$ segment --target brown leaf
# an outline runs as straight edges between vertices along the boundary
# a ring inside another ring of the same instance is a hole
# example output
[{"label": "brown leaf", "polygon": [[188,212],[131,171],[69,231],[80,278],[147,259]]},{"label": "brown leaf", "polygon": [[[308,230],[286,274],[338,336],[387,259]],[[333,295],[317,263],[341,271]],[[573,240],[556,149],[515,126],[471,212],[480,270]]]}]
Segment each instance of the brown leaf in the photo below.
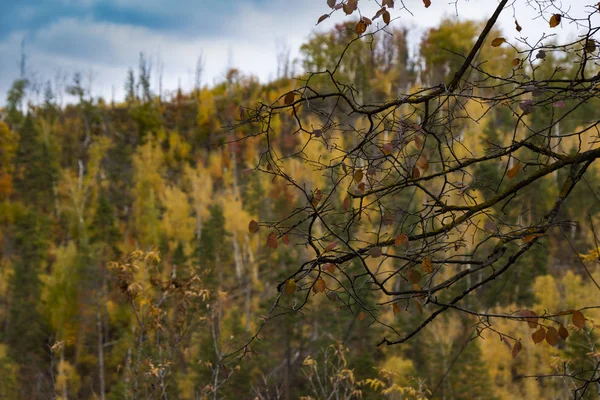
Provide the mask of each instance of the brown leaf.
[{"label": "brown leaf", "polygon": [[337,241],[336,243],[335,241],[330,243],[325,247],[324,252],[330,251],[336,248],[337,246]]},{"label": "brown leaf", "polygon": [[395,238],[394,243],[394,245],[397,246],[401,246],[408,247],[409,241],[408,236],[405,234],[400,234]]},{"label": "brown leaf", "polygon": [[522,349],[522,344],[520,340],[516,342],[512,349],[511,354],[514,360]]},{"label": "brown leaf", "polygon": [[350,208],[351,204],[351,202],[350,197],[346,197],[343,202],[343,207],[346,211]]},{"label": "brown leaf", "polygon": [[420,282],[422,276],[421,275],[417,270],[411,269],[410,269],[407,274],[407,278],[411,283],[416,284]]},{"label": "brown leaf", "polygon": [[421,155],[417,161],[417,165],[425,172],[428,170],[429,166],[429,162],[426,157],[425,155]]},{"label": "brown leaf", "polygon": [[508,179],[512,179],[512,178],[516,177],[521,168],[521,164],[519,163],[515,163],[517,164],[514,164],[512,168],[511,168],[507,171],[506,175]]},{"label": "brown leaf", "polygon": [[413,171],[412,176],[414,179],[418,179],[420,176],[421,175],[419,169],[415,166],[414,168],[413,166]]},{"label": "brown leaf", "polygon": [[555,346],[558,342],[559,338],[559,332],[553,327],[549,327],[547,330],[545,338],[547,343],[551,345],[551,346]]},{"label": "brown leaf", "polygon": [[361,35],[366,32],[367,26],[365,22],[361,19],[356,25],[355,28],[355,32],[359,35]]},{"label": "brown leaf", "polygon": [[559,25],[561,21],[561,17],[562,18],[560,14],[553,14],[551,18],[550,17],[549,25],[552,29],[553,28]]},{"label": "brown leaf", "polygon": [[424,273],[428,274],[433,272],[433,267],[432,262],[429,256],[426,256],[422,261],[421,265],[421,269],[422,269]]},{"label": "brown leaf", "polygon": [[324,280],[322,278],[318,278],[315,282],[312,289],[315,294],[322,292],[324,292],[326,288],[326,284]]},{"label": "brown leaf", "polygon": [[324,270],[332,274],[335,272],[335,264],[331,263],[327,263],[329,264],[325,264],[323,267]]},{"label": "brown leaf", "polygon": [[387,0],[387,4],[388,8],[394,8],[394,0]]},{"label": "brown leaf", "polygon": [[532,334],[532,340],[533,340],[535,344],[537,344],[543,341],[546,337],[546,332],[544,328],[540,326],[538,330],[534,331]]},{"label": "brown leaf", "polygon": [[371,257],[376,258],[380,257],[382,255],[382,251],[381,247],[375,246],[377,247],[371,247],[368,252]]},{"label": "brown leaf", "polygon": [[500,37],[493,39],[491,43],[492,47],[498,47],[502,45],[502,44],[506,42],[506,41],[504,38]]},{"label": "brown leaf", "polygon": [[356,183],[360,183],[362,180],[364,175],[362,171],[363,170],[356,170],[354,174],[354,179]]},{"label": "brown leaf", "polygon": [[285,282],[283,290],[284,294],[289,295],[291,295],[295,293],[296,289],[296,284],[294,279],[290,279]]},{"label": "brown leaf", "polygon": [[259,225],[257,221],[253,220],[252,219],[249,223],[248,228],[251,233],[254,233],[258,232],[259,229]]},{"label": "brown leaf", "polygon": [[431,0],[423,0],[423,1],[425,8],[428,8],[431,4]]},{"label": "brown leaf", "polygon": [[423,308],[420,302],[418,301],[416,301],[417,308],[421,315],[422,313],[423,315]]},{"label": "brown leaf", "polygon": [[383,7],[377,11],[373,18],[373,20],[379,18],[385,11],[386,13],[386,7]]},{"label": "brown leaf", "polygon": [[282,237],[282,241],[285,245],[289,245],[289,238],[288,234],[286,234]]},{"label": "brown leaf", "polygon": [[564,340],[568,339],[569,333],[565,326],[561,324],[558,331],[559,336]]},{"label": "brown leaf", "polygon": [[529,327],[533,329],[537,328],[538,326],[538,321],[539,319],[534,311],[528,310],[523,310],[518,314],[521,316],[526,317],[528,317],[524,319],[527,321]]},{"label": "brown leaf", "polygon": [[519,32],[521,32],[522,28],[519,24],[517,20],[515,18],[515,29]]},{"label": "brown leaf", "polygon": [[335,291],[329,290],[326,294],[327,298],[331,301],[336,301],[338,297]]},{"label": "brown leaf", "polygon": [[415,139],[414,137],[415,143],[418,149],[422,149],[423,147],[423,140],[421,136],[422,135],[415,135]]},{"label": "brown leaf", "polygon": [[512,62],[512,64],[514,67],[518,67],[521,63],[521,60],[518,58],[514,58]]},{"label": "brown leaf", "polygon": [[358,321],[362,321],[365,317],[365,313],[362,311],[358,314],[357,319]]},{"label": "brown leaf", "polygon": [[239,119],[242,120],[243,120],[245,116],[244,108],[241,104],[239,107]]},{"label": "brown leaf", "polygon": [[585,326],[586,319],[584,315],[579,311],[573,311],[572,318],[572,324],[581,329],[583,329]]},{"label": "brown leaf", "polygon": [[368,18],[363,16],[362,19],[367,26],[370,26],[372,23],[371,19]]},{"label": "brown leaf", "polygon": [[327,5],[331,8],[333,9],[334,8],[336,4],[336,0],[327,0]]},{"label": "brown leaf", "polygon": [[401,310],[398,304],[396,303],[394,303],[393,306],[393,311],[394,315],[399,314]]},{"label": "brown leaf", "polygon": [[284,98],[284,104],[287,105],[292,104],[294,101],[295,97],[295,93],[293,91],[287,93]]},{"label": "brown leaf", "polygon": [[390,143],[385,143],[382,148],[382,152],[386,155],[388,155],[392,153],[394,149],[394,146]]},{"label": "brown leaf", "polygon": [[322,22],[326,19],[329,18],[330,15],[328,14],[322,14],[324,15],[320,16],[316,25],[320,24]]},{"label": "brown leaf", "polygon": [[275,232],[271,232],[268,234],[267,241],[267,246],[272,249],[276,249],[278,248],[278,244],[277,233]]},{"label": "brown leaf", "polygon": [[513,347],[508,338],[504,336],[501,336],[501,341],[506,345],[508,349],[512,351]]},{"label": "brown leaf", "polygon": [[391,18],[390,13],[387,11],[385,11],[382,15],[383,20],[386,25],[389,25]]}]

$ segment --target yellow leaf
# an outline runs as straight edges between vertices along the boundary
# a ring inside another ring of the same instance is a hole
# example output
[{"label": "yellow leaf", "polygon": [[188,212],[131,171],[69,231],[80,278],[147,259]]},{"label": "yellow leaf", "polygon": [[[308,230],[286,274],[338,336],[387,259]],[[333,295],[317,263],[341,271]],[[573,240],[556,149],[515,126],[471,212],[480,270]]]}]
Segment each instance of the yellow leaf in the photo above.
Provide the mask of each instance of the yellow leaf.
[{"label": "yellow leaf", "polygon": [[294,294],[296,290],[296,284],[294,279],[290,279],[285,282],[283,292],[285,293],[283,294],[289,295]]},{"label": "yellow leaf", "polygon": [[428,274],[433,272],[433,270],[432,262],[429,256],[426,256],[422,261],[421,267],[424,273]]},{"label": "yellow leaf", "polygon": [[498,47],[502,45],[506,40],[504,38],[500,37],[493,39],[491,43],[492,47]]},{"label": "yellow leaf", "polygon": [[322,278],[318,278],[315,282],[312,289],[315,294],[322,292],[324,292],[326,288],[326,284],[324,280]]},{"label": "yellow leaf", "polygon": [[530,234],[526,235],[522,238],[523,242],[528,243],[535,239],[535,238],[544,236],[544,234],[542,233],[536,233],[534,234]]},{"label": "yellow leaf", "polygon": [[363,174],[362,170],[356,170],[354,174],[354,179],[356,183],[358,183],[362,181],[364,175]]},{"label": "yellow leaf", "polygon": [[514,178],[517,175],[521,168],[521,164],[520,163],[516,163],[514,166],[507,171],[506,176],[510,179]]}]

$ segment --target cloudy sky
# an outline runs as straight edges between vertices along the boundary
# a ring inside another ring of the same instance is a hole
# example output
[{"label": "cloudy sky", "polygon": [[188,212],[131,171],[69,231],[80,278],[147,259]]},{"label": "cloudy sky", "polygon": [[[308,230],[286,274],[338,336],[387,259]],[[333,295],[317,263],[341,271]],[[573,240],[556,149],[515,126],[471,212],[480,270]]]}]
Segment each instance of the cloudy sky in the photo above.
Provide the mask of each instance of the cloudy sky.
[{"label": "cloudy sky", "polygon": [[[314,29],[328,29],[343,19],[341,10],[315,28],[315,23],[319,16],[329,11],[325,0],[0,0],[0,104],[4,103],[6,90],[19,74],[19,60],[22,41],[27,55],[27,74],[41,80],[54,80],[57,75],[70,76],[75,72],[81,72],[94,94],[110,98],[114,87],[117,99],[121,97],[127,68],[137,66],[140,51],[144,52],[157,66],[157,60],[162,59],[164,88],[175,89],[179,83],[188,88],[192,86],[194,66],[199,55],[203,53],[205,61],[203,83],[209,85],[221,80],[228,65],[241,69],[244,73],[256,75],[263,82],[275,77],[277,43],[284,43],[291,49],[292,57],[297,57],[299,47]],[[409,11],[394,11],[391,16],[400,18],[393,23],[410,27],[412,43],[416,43],[426,28],[433,26],[443,17],[457,15],[453,0],[433,0],[430,9],[424,9],[422,0],[404,0]],[[521,1],[522,5],[514,9],[507,9],[500,21],[509,38],[515,36],[513,11],[524,28],[520,35],[534,37],[548,24],[544,20],[531,21],[532,11]],[[493,13],[497,0],[458,0],[456,5],[459,15],[464,18],[484,19]],[[361,0],[359,4],[364,14],[370,16],[379,8],[374,0]],[[576,4],[582,0],[569,0]]]}]

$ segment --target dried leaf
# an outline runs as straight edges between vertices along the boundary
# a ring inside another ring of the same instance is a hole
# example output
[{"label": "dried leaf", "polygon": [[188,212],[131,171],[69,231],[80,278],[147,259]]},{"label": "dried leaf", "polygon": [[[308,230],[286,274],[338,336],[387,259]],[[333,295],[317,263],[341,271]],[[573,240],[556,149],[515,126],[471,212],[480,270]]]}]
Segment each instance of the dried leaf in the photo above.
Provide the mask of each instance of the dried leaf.
[{"label": "dried leaf", "polygon": [[374,15],[373,20],[379,18],[385,11],[386,13],[386,7],[382,7],[382,8],[378,10],[376,14]]},{"label": "dried leaf", "polygon": [[282,237],[282,241],[285,245],[289,245],[289,238],[288,234],[286,234]]},{"label": "dried leaf", "polygon": [[498,47],[502,45],[506,41],[503,37],[500,37],[493,39],[491,43],[492,47]]},{"label": "dried leaf", "polygon": [[418,149],[422,149],[423,147],[423,140],[421,136],[422,135],[415,135],[415,139],[414,137],[415,143]]},{"label": "dried leaf", "polygon": [[322,200],[323,194],[321,190],[320,189],[316,189],[314,193],[314,199],[316,203],[318,203]]},{"label": "dried leaf", "polygon": [[391,18],[390,13],[387,11],[385,11],[382,15],[383,20],[386,25],[389,25]]},{"label": "dried leaf", "polygon": [[323,269],[331,274],[333,274],[335,271],[335,264],[331,263],[330,263],[323,265]]},{"label": "dried leaf", "polygon": [[408,281],[414,284],[416,284],[420,282],[422,276],[421,275],[417,270],[411,269],[410,269],[407,274],[407,277]]},{"label": "dried leaf", "polygon": [[431,4],[431,0],[423,0],[423,1],[425,8],[428,8]]},{"label": "dried leaf", "polygon": [[389,143],[385,143],[382,148],[382,152],[386,155],[388,155],[392,153],[394,149],[394,148],[393,144]]},{"label": "dried leaf", "polygon": [[515,18],[515,27],[518,32],[521,32],[522,28],[519,24],[517,20]]},{"label": "dried leaf", "polygon": [[294,101],[295,97],[295,93],[293,91],[287,93],[284,98],[284,104],[287,105],[292,104]]},{"label": "dried leaf", "polygon": [[338,298],[337,293],[331,290],[329,290],[326,294],[327,298],[331,301],[333,302],[337,300]]},{"label": "dried leaf", "polygon": [[381,247],[375,246],[377,247],[371,247],[368,252],[371,257],[376,258],[380,257],[382,255],[382,251]]},{"label": "dried leaf", "polygon": [[508,349],[512,351],[513,347],[508,338],[504,336],[501,336],[501,341],[506,345]]},{"label": "dried leaf", "polygon": [[564,340],[568,339],[569,333],[565,326],[561,324],[558,331],[559,336]]},{"label": "dried leaf", "polygon": [[278,244],[277,233],[275,232],[271,232],[268,234],[267,241],[267,246],[272,249],[276,249],[278,248]]},{"label": "dried leaf", "polygon": [[518,67],[521,63],[521,60],[518,58],[514,58],[512,62],[512,64],[514,67]]},{"label": "dried leaf", "polygon": [[336,0],[327,0],[327,5],[331,8],[333,9],[334,8],[336,4]]},{"label": "dried leaf", "polygon": [[421,175],[419,169],[415,166],[414,168],[413,166],[413,171],[412,176],[414,179],[418,179],[420,176]]},{"label": "dried leaf", "polygon": [[357,319],[358,321],[362,321],[365,317],[365,313],[362,311],[358,314]]},{"label": "dried leaf", "polygon": [[361,19],[356,25],[355,28],[355,32],[359,35],[361,35],[366,32],[367,26],[365,22]]},{"label": "dried leaf", "polygon": [[336,248],[337,246],[337,242],[331,242],[325,247],[324,252],[330,251]]},{"label": "dried leaf", "polygon": [[527,321],[529,327],[533,329],[537,328],[538,324],[539,318],[535,312],[530,310],[524,310],[519,313],[519,315],[528,317],[524,319]]},{"label": "dried leaf", "polygon": [[520,163],[516,163],[507,171],[506,175],[508,179],[512,179],[512,178],[516,177],[521,168],[521,164]]},{"label": "dried leaf", "polygon": [[522,349],[522,344],[520,340],[516,342],[512,349],[511,354],[514,360]]},{"label": "dried leaf", "polygon": [[534,108],[533,101],[529,99],[519,103],[519,106],[525,115],[531,114],[534,110]]},{"label": "dried leaf", "polygon": [[401,246],[408,247],[409,241],[408,236],[405,234],[400,234],[395,238],[394,243],[394,245],[397,246]]},{"label": "dried leaf", "polygon": [[296,284],[294,279],[290,279],[285,282],[283,290],[284,294],[289,295],[291,295],[295,293],[296,289]]},{"label": "dried leaf", "polygon": [[324,280],[322,278],[318,278],[315,282],[312,288],[313,292],[316,294],[322,292],[324,292],[326,288],[326,284]]},{"label": "dried leaf", "polygon": [[560,14],[553,14],[551,18],[550,17],[549,25],[552,29],[553,28],[559,25],[561,21],[561,17],[562,18]]},{"label": "dried leaf", "polygon": [[398,304],[396,303],[394,303],[393,306],[393,311],[394,315],[399,314],[401,310]]},{"label": "dried leaf", "polygon": [[421,265],[421,269],[422,269],[424,273],[428,274],[433,272],[433,267],[432,262],[429,256],[426,256],[422,261]]},{"label": "dried leaf", "polygon": [[245,116],[244,108],[241,104],[239,107],[239,119],[242,120],[243,120]]},{"label": "dried leaf", "polygon": [[259,225],[257,221],[253,220],[252,219],[249,223],[248,228],[251,233],[254,233],[258,232],[259,229]]},{"label": "dried leaf", "polygon": [[573,311],[572,318],[572,324],[581,329],[583,329],[585,326],[586,319],[584,315],[579,311]]},{"label": "dried leaf", "polygon": [[417,308],[421,315],[422,313],[423,315],[423,308],[420,302],[418,301],[416,301]]},{"label": "dried leaf", "polygon": [[362,171],[363,170],[356,170],[354,174],[354,179],[356,183],[360,183],[362,180],[364,175]]},{"label": "dried leaf", "polygon": [[324,15],[320,16],[316,25],[320,24],[322,22],[326,19],[329,18],[329,14],[322,14]]},{"label": "dried leaf", "polygon": [[348,211],[351,205],[351,202],[350,197],[346,197],[343,201],[343,206],[344,210]]},{"label": "dried leaf", "polygon": [[425,155],[421,155],[417,161],[417,165],[426,172],[428,170],[429,166],[429,162],[426,157]]},{"label": "dried leaf", "polygon": [[545,338],[547,343],[551,345],[551,346],[555,346],[558,342],[559,338],[559,334],[556,328],[550,326],[547,330]]},{"label": "dried leaf", "polygon": [[546,332],[544,328],[540,326],[538,330],[534,331],[532,334],[532,339],[535,344],[541,343],[546,337]]},{"label": "dried leaf", "polygon": [[536,55],[536,59],[545,59],[546,57],[546,52],[543,50],[539,50],[537,54]]}]

